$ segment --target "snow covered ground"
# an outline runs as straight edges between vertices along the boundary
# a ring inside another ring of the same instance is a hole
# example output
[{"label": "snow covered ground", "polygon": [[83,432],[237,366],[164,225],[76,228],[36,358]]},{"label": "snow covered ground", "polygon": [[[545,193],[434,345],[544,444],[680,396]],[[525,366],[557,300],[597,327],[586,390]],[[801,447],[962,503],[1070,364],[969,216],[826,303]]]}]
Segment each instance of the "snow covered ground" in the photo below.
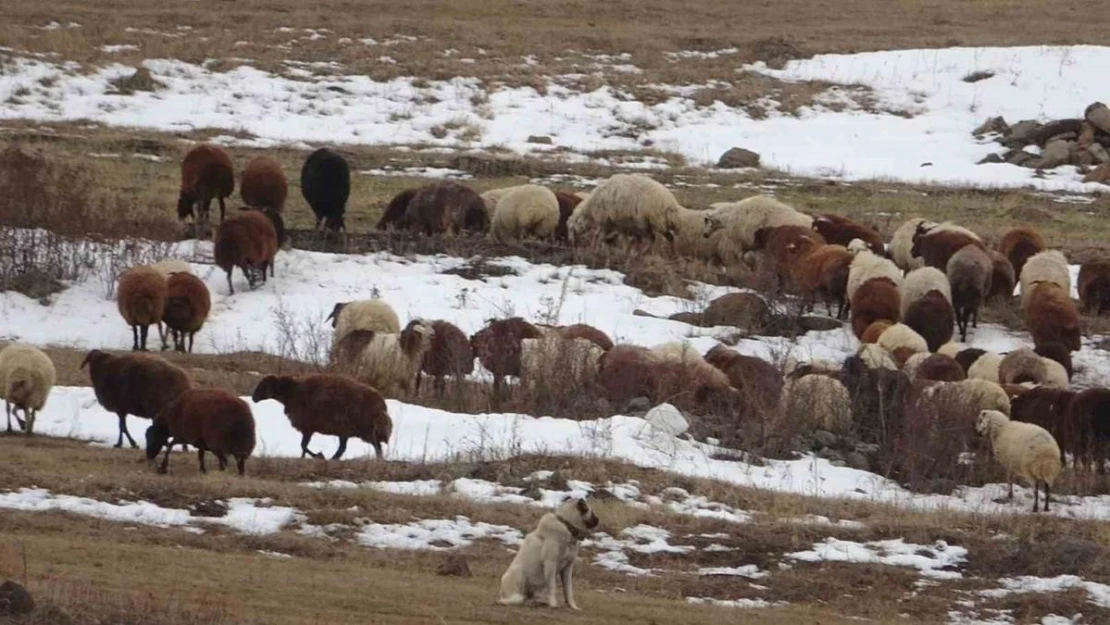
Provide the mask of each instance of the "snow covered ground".
[{"label": "snow covered ground", "polygon": [[[299,65],[277,76],[244,64],[223,73],[173,59],[149,59],[144,64],[165,87],[157,91],[117,95],[111,82],[135,70],[120,64],[89,68],[16,57],[0,79],[0,119],[85,120],[116,126],[151,128],[174,132],[211,128],[251,133],[246,142],[257,147],[307,143],[460,145],[471,148],[504,147],[518,152],[635,150],[648,140],[658,149],[677,152],[696,164],[713,164],[725,150],[738,145],[760,152],[763,165],[801,175],[853,180],[886,179],[937,184],[997,187],[1029,186],[1045,190],[1076,192],[1107,191],[1107,186],[1083,183],[1074,168],[1060,168],[1038,179],[1031,170],[1005,164],[974,165],[999,145],[972,137],[970,132],[989,117],[1001,115],[1011,122],[1027,118],[1042,120],[1079,116],[1089,103],[1104,97],[1099,76],[1110,61],[1110,46],[1032,46],[1028,47],[922,49],[819,56],[790,62],[779,71],[759,63],[735,69],[766,74],[787,81],[824,80],[838,84],[795,117],[775,111],[760,120],[720,102],[700,108],[689,95],[704,85],[662,86],[674,96],[649,106],[607,86],[585,93],[568,90],[553,76],[543,95],[532,88],[505,88],[489,93],[487,103],[480,80],[462,77],[417,87],[412,77],[376,82],[363,76],[319,75]],[[846,95],[861,85],[875,92],[874,105],[863,111]],[[994,72],[991,78],[970,83],[962,79],[974,72]],[[529,144],[529,135],[550,135],[553,145]],[[442,132],[447,126],[464,130],[473,140]]]}]

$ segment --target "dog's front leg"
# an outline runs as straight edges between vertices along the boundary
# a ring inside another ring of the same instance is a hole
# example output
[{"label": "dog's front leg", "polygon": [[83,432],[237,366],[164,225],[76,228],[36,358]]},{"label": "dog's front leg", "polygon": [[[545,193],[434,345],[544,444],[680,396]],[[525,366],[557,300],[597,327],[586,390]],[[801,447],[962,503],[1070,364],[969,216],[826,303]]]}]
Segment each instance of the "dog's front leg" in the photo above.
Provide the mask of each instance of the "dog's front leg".
[{"label": "dog's front leg", "polygon": [[569,565],[564,568],[560,573],[566,604],[569,608],[576,611],[580,610],[575,601],[573,596],[572,577],[574,564],[573,560]]},{"label": "dog's front leg", "polygon": [[547,602],[549,607],[554,608],[558,607],[557,598],[557,568],[558,562],[554,559],[546,559],[544,563],[544,575],[546,588]]}]

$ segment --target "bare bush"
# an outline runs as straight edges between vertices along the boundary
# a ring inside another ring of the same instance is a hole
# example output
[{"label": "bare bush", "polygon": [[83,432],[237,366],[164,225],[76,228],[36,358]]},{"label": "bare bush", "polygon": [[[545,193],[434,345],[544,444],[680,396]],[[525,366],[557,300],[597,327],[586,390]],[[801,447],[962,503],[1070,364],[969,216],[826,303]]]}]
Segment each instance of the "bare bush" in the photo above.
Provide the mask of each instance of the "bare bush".
[{"label": "bare bush", "polygon": [[331,346],[331,333],[328,329],[323,311],[313,315],[299,315],[288,307],[281,299],[271,310],[277,334],[278,355],[282,358],[309,364],[319,370],[323,370],[327,367]]},{"label": "bare bush", "polygon": [[0,226],[0,291],[15,291],[36,299],[41,299],[64,288],[62,282],[82,280],[96,265],[97,250],[95,245],[86,240],[71,239],[46,230],[26,230]]}]

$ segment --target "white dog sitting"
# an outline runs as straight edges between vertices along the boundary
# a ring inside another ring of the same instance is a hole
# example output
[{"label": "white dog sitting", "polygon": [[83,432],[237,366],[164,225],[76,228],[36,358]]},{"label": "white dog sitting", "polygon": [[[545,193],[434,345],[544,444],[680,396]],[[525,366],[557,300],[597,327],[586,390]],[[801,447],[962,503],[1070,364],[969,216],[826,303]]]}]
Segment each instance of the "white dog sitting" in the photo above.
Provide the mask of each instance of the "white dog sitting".
[{"label": "white dog sitting", "polygon": [[567,497],[553,512],[545,513],[534,530],[526,535],[518,552],[501,579],[499,603],[506,605],[520,605],[529,600],[545,601],[549,607],[557,607],[556,576],[562,581],[566,605],[575,611],[580,609],[573,600],[572,575],[580,543],[600,521],[583,498]]}]

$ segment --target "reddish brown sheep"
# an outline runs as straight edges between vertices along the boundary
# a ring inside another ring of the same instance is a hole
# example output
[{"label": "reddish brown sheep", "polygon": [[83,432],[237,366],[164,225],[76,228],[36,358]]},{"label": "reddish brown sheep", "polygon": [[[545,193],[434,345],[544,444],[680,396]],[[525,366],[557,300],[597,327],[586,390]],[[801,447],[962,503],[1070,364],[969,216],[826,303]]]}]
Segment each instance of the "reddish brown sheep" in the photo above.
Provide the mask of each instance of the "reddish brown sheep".
[{"label": "reddish brown sheep", "polygon": [[1032,256],[1047,249],[1046,241],[1040,233],[1033,229],[1025,227],[1019,227],[1008,231],[1002,236],[997,249],[1011,264],[1015,277],[1020,277],[1021,272],[1027,260]]},{"label": "reddish brown sheep", "polygon": [[705,354],[706,361],[727,375],[730,383],[748,402],[755,410],[770,411],[779,404],[784,384],[783,376],[773,365],[757,357],[743,355],[718,343]]},{"label": "reddish brown sheep", "polygon": [[795,274],[802,259],[815,249],[826,245],[820,234],[807,227],[790,225],[762,228],[756,231],[753,251],[762,251],[764,260],[763,269],[774,273],[780,287],[787,286],[787,279]]},{"label": "reddish brown sheep", "polygon": [[298,377],[268,375],[261,380],[253,391],[252,399],[255,403],[272,398],[283,404],[291,425],[302,434],[302,459],[306,454],[315,458],[323,458],[323,454],[311,451],[308,446],[315,433],[339,436],[339,445],[332,459],[341,459],[350,437],[360,438],[373,446],[377,459],[383,459],[382,445],[388,443],[393,427],[386,403],[381,394],[371,386],[360,383],[343,376],[328,374],[316,374]]},{"label": "reddish brown sheep", "polygon": [[926,380],[944,382],[954,382],[963,380],[967,378],[966,373],[959,363],[953,358],[940,354],[934,353],[925,358],[914,371],[914,377],[918,380]]},{"label": "reddish brown sheep", "polygon": [[1079,315],[1075,305],[1063,288],[1053,283],[1041,282],[1034,286],[1031,297],[1025,309],[1025,323],[1033,339],[1034,345],[1057,343],[1072,351],[1078,351],[1081,346]]},{"label": "reddish brown sheep", "polygon": [[565,339],[570,340],[580,338],[588,340],[595,344],[604,351],[607,351],[613,347],[614,343],[608,335],[599,329],[590,325],[580,323],[555,328],[559,336]]},{"label": "reddish brown sheep", "polygon": [[1078,276],[1078,288],[1079,298],[1085,313],[1090,313],[1093,309],[1096,315],[1101,316],[1104,310],[1110,309],[1110,259],[1100,259],[1081,264]]},{"label": "reddish brown sheep", "polygon": [[263,156],[259,156],[250,160],[243,171],[240,186],[240,193],[243,203],[250,208],[267,209],[280,213],[284,206],[288,192],[288,181],[280,164],[274,159]]},{"label": "reddish brown sheep", "polygon": [[929,350],[934,352],[942,345],[950,341],[953,336],[956,316],[952,305],[944,295],[939,290],[931,290],[910,305],[903,316],[902,322],[914,330],[925,339]]},{"label": "reddish brown sheep", "polygon": [[215,236],[214,254],[216,265],[226,272],[230,293],[235,294],[232,282],[232,272],[235,267],[240,267],[249,284],[252,289],[257,281],[266,282],[266,270],[272,264],[278,248],[277,234],[272,221],[263,213],[253,210],[247,210],[221,224]]},{"label": "reddish brown sheep", "polygon": [[998,301],[1002,302],[1009,301],[1013,296],[1016,283],[1015,271],[1010,261],[998,251],[992,250],[986,250],[992,262],[992,270],[990,288],[987,299],[991,301]]},{"label": "reddish brown sheep", "polygon": [[575,209],[583,199],[575,194],[558,191],[554,191],[558,202],[560,215],[559,220],[554,233],[554,238],[558,241],[568,241],[569,239],[567,224],[568,220],[573,213]]},{"label": "reddish brown sheep", "polygon": [[413,196],[403,217],[398,224],[403,229],[421,232],[428,236],[444,233],[457,234],[464,231],[483,233],[489,229],[490,219],[484,202],[478,194],[468,187],[452,181],[445,181],[421,188]]},{"label": "reddish brown sheep", "polygon": [[152,462],[164,446],[166,453],[158,472],[163,474],[167,472],[170,452],[175,444],[188,444],[197,447],[200,472],[206,473],[205,452],[211,452],[217,457],[220,470],[225,470],[229,456],[235,457],[239,476],[245,475],[245,461],[252,453],[256,444],[255,423],[250,408],[245,401],[222,389],[189,389],[177,396],[154,420],[153,424],[146,430],[146,456]]},{"label": "reddish brown sheep", "polygon": [[211,301],[208,289],[204,282],[189,272],[176,272],[170,274],[167,280],[167,302],[163,316],[168,332],[173,337],[174,347],[177,351],[186,352],[185,339],[188,335],[188,353],[193,351],[194,336],[203,326],[211,307]]},{"label": "reddish brown sheep", "polygon": [[177,396],[192,386],[192,382],[184,370],[156,356],[141,354],[129,354],[117,356],[95,349],[89,352],[81,364],[81,368],[88,366],[90,378],[98,401],[105,410],[116,413],[119,419],[119,436],[115,447],[121,447],[125,435],[133,448],[138,446],[128,431],[126,417],[132,415],[142,418],[153,419]]},{"label": "reddish brown sheep", "polygon": [[950,224],[941,224],[930,228],[928,223],[921,223],[915,231],[910,256],[922,258],[925,264],[936,268],[942,271],[946,270],[950,258],[957,252],[968,245],[973,245],[985,251],[985,247],[977,235],[960,227]]},{"label": "reddish brown sheep", "polygon": [[381,217],[375,226],[376,230],[387,230],[395,227],[401,223],[413,198],[419,189],[413,188],[404,190],[399,193],[392,198],[386,207]]},{"label": "reddish brown sheep", "polygon": [[873,278],[863,283],[856,291],[851,301],[850,308],[850,319],[854,335],[858,338],[862,338],[863,334],[871,324],[877,321],[884,320],[896,323],[900,320],[900,294],[898,286],[888,278]]},{"label": "reddish brown sheep", "polygon": [[861,239],[875,254],[886,256],[885,244],[881,236],[874,229],[843,216],[827,213],[815,217],[813,221],[813,228],[830,244],[846,246],[854,239]]},{"label": "reddish brown sheep", "polygon": [[156,325],[164,344],[164,336],[161,324],[167,301],[167,283],[163,275],[153,268],[139,265],[128,270],[120,276],[116,294],[118,311],[133,331],[133,351],[147,351],[148,330],[150,325]]},{"label": "reddish brown sheep", "polygon": [[838,306],[836,314],[838,319],[843,318],[846,308],[846,295],[849,271],[853,256],[845,247],[837,245],[824,245],[813,249],[794,266],[794,280],[801,292],[805,294],[810,305],[818,297],[824,299],[827,311],[831,314],[831,302],[836,302]]},{"label": "reddish brown sheep", "polygon": [[[198,237],[207,227],[212,199],[217,199],[220,207],[220,221],[224,220],[226,209],[225,200],[233,193],[235,181],[233,165],[229,155],[221,148],[207,144],[200,144],[190,150],[183,159],[180,190],[177,211],[179,220],[191,217],[198,222]],[[199,204],[199,211],[193,211]]]},{"label": "reddish brown sheep", "polygon": [[1094,388],[1081,391],[1075,394],[1068,409],[1067,418],[1071,431],[1075,434],[1074,448],[1069,450],[1073,455],[1074,464],[1078,467],[1082,463],[1089,468],[1094,467],[1101,474],[1105,472],[1105,464],[1110,443],[1110,389],[1102,388]]},{"label": "reddish brown sheep", "polygon": [[883,333],[895,323],[891,321],[882,319],[870,324],[865,330],[859,338],[860,342],[864,344],[876,344]]},{"label": "reddish brown sheep", "polygon": [[606,399],[617,405],[621,405],[636,397],[646,397],[654,403],[667,401],[682,409],[695,410],[722,408],[730,412],[742,406],[742,396],[726,382],[728,378],[712,367],[707,368],[716,375],[708,375],[706,369],[679,359],[665,358],[646,348],[630,345],[616,345],[599,359],[598,382]]},{"label": "reddish brown sheep", "polygon": [[521,372],[521,341],[526,338],[535,339],[542,338],[543,334],[539,328],[519,317],[498,320],[491,320],[488,325],[473,335],[470,340],[471,348],[481,364],[493,374],[494,395],[500,397],[504,376],[520,377]]},{"label": "reddish brown sheep", "polygon": [[445,376],[451,375],[460,385],[465,375],[472,373],[474,366],[474,354],[468,338],[464,332],[456,326],[444,320],[436,320],[430,322],[434,332],[429,350],[424,353],[420,371],[417,375],[415,389],[419,393],[422,372],[433,377],[433,384],[437,395],[442,396],[446,388]]}]

